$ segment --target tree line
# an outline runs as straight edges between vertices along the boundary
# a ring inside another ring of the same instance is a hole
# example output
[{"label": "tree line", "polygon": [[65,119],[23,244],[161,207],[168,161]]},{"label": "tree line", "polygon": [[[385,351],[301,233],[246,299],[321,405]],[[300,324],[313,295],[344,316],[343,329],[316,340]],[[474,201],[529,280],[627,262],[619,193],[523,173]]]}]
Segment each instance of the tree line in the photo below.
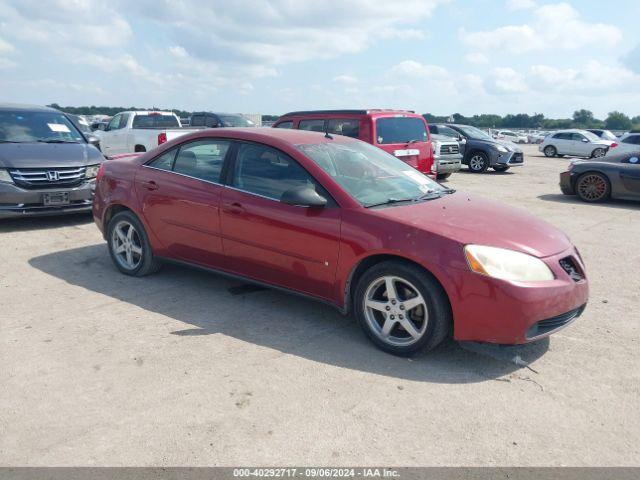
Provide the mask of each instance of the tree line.
[{"label": "tree line", "polygon": [[430,114],[424,114],[425,119],[430,123],[449,123],[452,117],[453,123],[466,124],[483,128],[561,129],[566,128],[602,128],[612,130],[640,130],[640,116],[630,117],[620,111],[611,111],[604,120],[595,118],[592,112],[585,109],[574,111],[572,118],[558,119],[547,118],[542,114],[510,114],[503,116],[492,114],[484,114],[467,117],[458,113],[448,116],[438,116]]},{"label": "tree line", "polygon": [[[517,114],[508,114],[504,116],[493,114],[481,114],[467,117],[457,112],[451,116],[437,116],[432,114],[424,114],[425,119],[430,123],[449,123],[452,116],[454,123],[473,125],[477,127],[486,128],[558,129],[567,128],[603,128],[613,130],[640,130],[640,115],[632,117],[618,111],[610,112],[604,120],[595,118],[592,112],[585,109],[574,111],[572,118],[558,119],[547,118],[542,114],[529,115],[525,113]],[[70,106],[64,107],[54,103],[48,106],[71,114],[82,115],[91,115],[102,114],[112,116],[122,111],[133,110],[166,110],[155,107],[147,108],[129,107],[87,106],[74,107]],[[170,109],[180,117],[189,117],[192,112],[176,109]],[[275,121],[279,115],[262,115],[263,121]]]}]

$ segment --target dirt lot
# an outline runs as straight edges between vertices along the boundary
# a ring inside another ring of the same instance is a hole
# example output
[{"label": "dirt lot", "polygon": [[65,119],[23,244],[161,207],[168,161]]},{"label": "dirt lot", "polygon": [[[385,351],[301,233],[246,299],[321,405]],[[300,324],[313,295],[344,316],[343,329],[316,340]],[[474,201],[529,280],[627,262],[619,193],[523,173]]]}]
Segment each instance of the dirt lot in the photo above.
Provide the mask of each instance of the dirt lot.
[{"label": "dirt lot", "polygon": [[546,341],[520,348],[476,349],[450,342],[428,356],[407,360],[381,353],[369,343],[353,321],[320,304],[270,290],[252,291],[222,277],[173,266],[145,279],[127,278],[114,270],[101,237],[89,217],[0,221],[0,465],[381,465],[640,465],[640,333],[640,204],[618,202],[594,206],[558,194],[558,174],[569,160],[542,158],[534,147],[527,147],[526,166],[501,174],[473,175],[462,171],[447,182],[454,188],[493,197],[531,211],[566,231],[581,251],[589,270],[592,292],[587,311],[576,323]]}]

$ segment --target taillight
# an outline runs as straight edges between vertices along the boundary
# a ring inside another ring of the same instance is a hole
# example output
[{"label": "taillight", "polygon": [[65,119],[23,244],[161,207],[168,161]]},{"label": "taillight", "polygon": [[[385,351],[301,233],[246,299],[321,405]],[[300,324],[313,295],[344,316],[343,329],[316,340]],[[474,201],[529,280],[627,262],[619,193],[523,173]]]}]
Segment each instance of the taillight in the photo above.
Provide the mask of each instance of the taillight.
[{"label": "taillight", "polygon": [[161,132],[163,133],[158,134],[157,140],[158,144],[159,145],[160,145],[167,142],[167,136],[165,132]]},{"label": "taillight", "polygon": [[96,175],[96,182],[98,182],[101,180],[102,176],[103,178],[105,167],[103,162],[100,166]]},{"label": "taillight", "polygon": [[610,147],[610,148],[614,148],[618,146],[618,143],[615,143],[615,142],[611,144]]}]

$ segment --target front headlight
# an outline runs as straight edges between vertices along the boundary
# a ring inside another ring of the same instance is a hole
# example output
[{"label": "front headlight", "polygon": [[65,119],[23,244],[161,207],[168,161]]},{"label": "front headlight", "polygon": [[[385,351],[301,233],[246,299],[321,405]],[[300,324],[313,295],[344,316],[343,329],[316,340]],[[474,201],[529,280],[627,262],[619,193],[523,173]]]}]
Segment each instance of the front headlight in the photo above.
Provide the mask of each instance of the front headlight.
[{"label": "front headlight", "polygon": [[505,147],[501,145],[497,145],[496,148],[499,152],[504,153],[508,152],[509,150]]},{"label": "front headlight", "polygon": [[472,271],[484,275],[504,280],[521,282],[534,281],[549,281],[555,278],[553,273],[545,263],[536,257],[523,253],[511,250],[494,247],[475,245],[467,245],[464,249],[465,255],[469,266]]},{"label": "front headlight", "polygon": [[0,169],[0,182],[11,183],[13,183],[13,180],[11,176],[8,171],[4,169]]},{"label": "front headlight", "polygon": [[99,169],[100,165],[92,165],[86,167],[86,173],[85,175],[87,179],[91,179],[96,177]]}]

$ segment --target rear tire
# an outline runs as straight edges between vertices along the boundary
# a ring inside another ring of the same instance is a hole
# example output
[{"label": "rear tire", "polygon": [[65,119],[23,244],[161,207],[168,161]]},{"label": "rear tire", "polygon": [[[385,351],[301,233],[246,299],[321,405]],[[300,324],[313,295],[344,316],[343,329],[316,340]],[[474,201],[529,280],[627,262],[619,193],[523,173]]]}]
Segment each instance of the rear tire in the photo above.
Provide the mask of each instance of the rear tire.
[{"label": "rear tire", "polygon": [[120,272],[132,276],[143,276],[151,274],[159,270],[161,263],[154,257],[148,237],[142,224],[135,214],[130,211],[122,211],[113,216],[110,220],[107,227],[107,239],[109,251],[113,262]]},{"label": "rear tire", "polygon": [[603,148],[597,148],[592,152],[591,157],[592,158],[600,158],[606,155],[606,150]]},{"label": "rear tire", "polygon": [[543,154],[544,152],[545,156],[550,158],[553,157],[557,156],[557,150],[554,146],[550,145],[547,145],[543,150]]},{"label": "rear tire", "polygon": [[451,173],[445,173],[443,174],[437,174],[437,180],[444,180],[450,177],[451,175]]},{"label": "rear tire", "polygon": [[[377,264],[367,270],[360,279],[357,285],[354,297],[354,311],[357,319],[367,336],[381,349],[394,355],[407,356],[419,351],[426,352],[432,350],[444,340],[451,330],[452,315],[448,297],[439,283],[426,271],[418,266],[403,262],[391,260]],[[389,287],[393,292],[388,295]]]},{"label": "rear tire", "polygon": [[576,182],[575,187],[576,192],[579,198],[584,201],[590,203],[595,203],[602,202],[608,199],[611,191],[611,187],[608,178],[604,175],[598,172],[586,172],[579,177]]},{"label": "rear tire", "polygon": [[469,170],[473,173],[483,173],[488,169],[489,165],[489,160],[486,154],[482,152],[473,152],[470,156],[468,164]]}]

